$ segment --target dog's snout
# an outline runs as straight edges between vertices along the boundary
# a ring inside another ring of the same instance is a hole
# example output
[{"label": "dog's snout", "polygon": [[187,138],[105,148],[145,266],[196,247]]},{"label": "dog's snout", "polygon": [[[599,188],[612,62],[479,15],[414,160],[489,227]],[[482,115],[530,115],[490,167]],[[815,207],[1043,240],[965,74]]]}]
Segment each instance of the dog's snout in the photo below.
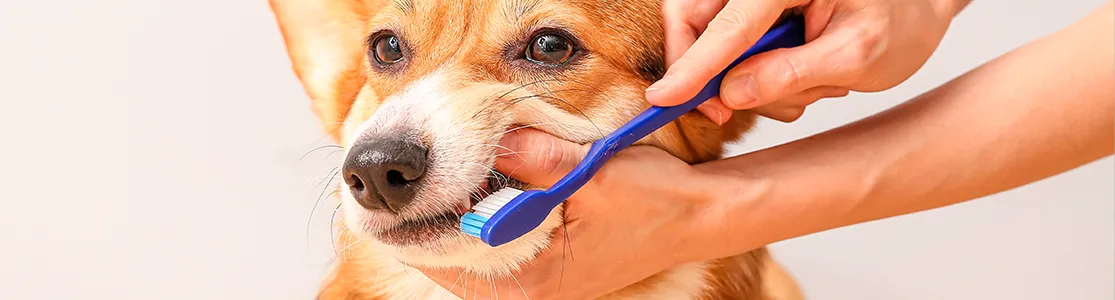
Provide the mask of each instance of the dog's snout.
[{"label": "dog's snout", "polygon": [[428,149],[420,142],[415,139],[392,135],[382,137],[362,138],[353,144],[343,165],[342,173],[356,201],[369,210],[388,210],[397,212],[413,200],[417,189],[417,181],[424,175],[428,161]]}]

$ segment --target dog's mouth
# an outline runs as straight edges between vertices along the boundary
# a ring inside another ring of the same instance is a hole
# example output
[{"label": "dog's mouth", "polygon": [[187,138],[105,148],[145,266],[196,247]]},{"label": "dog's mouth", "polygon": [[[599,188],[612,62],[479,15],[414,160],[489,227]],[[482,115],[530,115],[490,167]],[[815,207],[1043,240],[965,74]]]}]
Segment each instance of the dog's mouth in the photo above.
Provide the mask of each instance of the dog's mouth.
[{"label": "dog's mouth", "polygon": [[410,246],[419,245],[445,237],[460,234],[460,218],[485,197],[496,191],[505,188],[514,188],[522,190],[527,188],[526,184],[499,173],[493,173],[484,179],[476,190],[469,195],[469,205],[458,205],[452,210],[434,215],[427,215],[405,219],[396,225],[381,231],[377,235],[379,240],[386,244],[394,246]]},{"label": "dog's mouth", "polygon": [[521,190],[525,190],[528,186],[526,184],[512,178],[499,172],[494,172],[487,177],[480,185],[478,189],[470,194],[470,208],[489,195],[504,188],[512,188]]}]

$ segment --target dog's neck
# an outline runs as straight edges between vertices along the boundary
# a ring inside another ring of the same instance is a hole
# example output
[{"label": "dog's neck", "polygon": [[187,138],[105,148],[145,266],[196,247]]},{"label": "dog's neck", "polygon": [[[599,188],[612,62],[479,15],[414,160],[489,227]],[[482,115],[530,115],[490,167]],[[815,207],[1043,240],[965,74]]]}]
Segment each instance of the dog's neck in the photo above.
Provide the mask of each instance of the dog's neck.
[{"label": "dog's neck", "polygon": [[[389,256],[372,254],[365,257],[365,261],[356,265],[375,264],[373,272],[365,272],[366,276],[361,280],[367,283],[363,288],[369,297],[359,299],[410,299],[455,300],[460,298],[450,293],[446,289],[424,275],[418,270],[403,264]],[[599,299],[697,299],[708,290],[706,279],[710,263],[701,262],[679,266],[658,274],[641,282],[646,284],[636,284],[610,294]],[[471,293],[464,288],[466,282],[471,282],[468,286],[473,286],[477,280],[484,280],[485,274],[465,274],[460,276],[452,286],[456,290]],[[510,292],[516,292],[513,287]]]},{"label": "dog's neck", "polygon": [[[360,241],[342,228],[337,244],[340,250],[330,277],[321,291],[318,299],[410,299],[453,300],[460,299],[426,276],[420,271],[401,262],[391,253],[377,248],[374,243]],[[714,263],[706,262],[698,262],[672,268],[601,298],[602,299],[700,299],[709,289],[707,278],[714,267]],[[460,277],[454,289],[463,290],[465,282],[471,282],[470,287],[487,276],[497,276],[496,272],[474,271]],[[507,262],[503,269],[514,269],[520,264]],[[494,265],[487,269],[500,269]]]}]

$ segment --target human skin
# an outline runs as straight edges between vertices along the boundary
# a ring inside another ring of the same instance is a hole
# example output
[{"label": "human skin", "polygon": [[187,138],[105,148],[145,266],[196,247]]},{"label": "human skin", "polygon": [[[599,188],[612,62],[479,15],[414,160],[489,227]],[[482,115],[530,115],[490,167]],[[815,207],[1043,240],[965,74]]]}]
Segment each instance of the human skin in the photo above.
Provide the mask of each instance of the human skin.
[{"label": "human skin", "polygon": [[878,115],[798,141],[749,154],[695,166],[702,173],[723,175],[710,207],[694,221],[703,222],[694,232],[704,233],[711,242],[694,259],[720,256],[815,232],[954,204],[1004,191],[1073,169],[1112,154],[1115,149],[1115,29],[1110,25],[1115,18],[1110,1],[1075,24],[1016,49],[936,89]]},{"label": "human skin", "polygon": [[968,4],[971,0],[711,0],[665,0],[663,6],[666,52],[668,70],[664,77],[647,89],[646,98],[652,105],[673,106],[689,100],[715,75],[757,41],[785,9],[795,7],[804,11],[807,43],[803,46],[766,52],[747,59],[727,73],[722,83],[720,96],[702,104],[697,108],[715,122],[724,123],[733,110],[750,109],[766,117],[786,122],[794,121],[802,115],[806,107],[820,99],[846,96],[849,91],[874,92],[888,89],[904,81],[921,68],[938,46],[954,17]]},{"label": "human skin", "polygon": [[[1115,35],[1113,2],[1109,2],[1075,24],[1016,49],[910,101],[866,119],[804,139],[744,155],[691,166],[653,147],[632,147],[618,153],[588,184],[567,201],[565,232],[556,232],[553,246],[510,278],[494,278],[460,283],[458,270],[421,270],[433,280],[461,296],[510,299],[584,299],[602,295],[679,264],[734,255],[775,242],[830,229],[937,208],[986,196],[1050,177],[1115,153]],[[535,130],[521,130],[506,137],[501,144],[519,155],[503,155],[495,167],[523,181],[541,185],[551,184],[575,166],[588,149]],[[644,199],[678,199],[667,202]]]}]

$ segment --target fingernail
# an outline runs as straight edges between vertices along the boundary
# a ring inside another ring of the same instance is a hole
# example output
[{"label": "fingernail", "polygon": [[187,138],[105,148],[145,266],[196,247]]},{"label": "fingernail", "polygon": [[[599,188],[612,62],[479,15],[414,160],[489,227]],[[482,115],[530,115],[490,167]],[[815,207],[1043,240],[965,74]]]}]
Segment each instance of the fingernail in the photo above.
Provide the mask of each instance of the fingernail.
[{"label": "fingernail", "polygon": [[749,106],[756,102],[758,93],[758,87],[754,77],[750,74],[745,74],[738,77],[738,79],[728,84],[722,92],[726,101],[725,102],[730,108],[738,110],[752,108]]},{"label": "fingernail", "polygon": [[648,87],[645,91],[648,96],[657,92],[661,91],[666,88],[669,84],[670,76],[664,76],[663,78],[657,81]]},{"label": "fingernail", "polygon": [[729,109],[721,104],[719,104],[719,101],[709,101],[697,107],[697,109],[701,112],[717,125],[723,125],[727,120],[724,111]]}]

